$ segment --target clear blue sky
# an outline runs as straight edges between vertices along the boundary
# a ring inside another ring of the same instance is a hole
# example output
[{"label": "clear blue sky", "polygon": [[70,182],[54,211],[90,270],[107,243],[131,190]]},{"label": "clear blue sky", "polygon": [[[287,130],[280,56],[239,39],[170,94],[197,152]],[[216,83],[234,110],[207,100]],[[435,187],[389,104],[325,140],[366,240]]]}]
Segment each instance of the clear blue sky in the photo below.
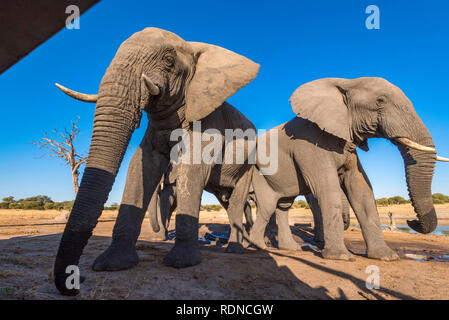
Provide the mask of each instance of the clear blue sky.
[{"label": "clear blue sky", "polygon": [[[241,0],[213,1],[118,1],[108,0],[98,3],[81,17],[80,30],[62,30],[14,66],[0,76],[1,109],[0,128],[0,197],[12,195],[18,198],[41,194],[46,194],[58,201],[74,198],[70,173],[60,160],[52,158],[38,158],[43,152],[28,143],[42,137],[44,130],[68,127],[77,114],[81,117],[79,124],[81,134],[77,142],[78,149],[87,153],[91,136],[94,110],[93,105],[75,101],[62,94],[53,84],[58,82],[76,90],[89,93],[96,93],[103,74],[121,43],[133,33],[151,25],[172,31],[186,40],[205,42],[228,48],[261,64],[258,78],[228,100],[238,108],[259,128],[269,129],[294,117],[287,99],[299,85],[312,80],[325,77],[339,77],[352,78],[363,76],[383,77],[403,89],[433,136],[440,155],[449,157],[449,66],[448,62],[449,42],[449,2],[445,0],[409,1],[398,0],[284,1]],[[407,197],[403,163],[398,150],[386,140],[371,139],[369,153],[359,151],[361,160],[372,182],[376,197],[399,195]],[[130,158],[136,149],[147,125],[142,121],[143,126],[135,132],[108,202],[120,202]],[[449,164],[438,163],[432,191],[449,194]],[[380,9],[380,30],[366,30],[365,25],[365,7],[375,3]],[[211,195],[203,196],[204,203],[217,203]]]}]

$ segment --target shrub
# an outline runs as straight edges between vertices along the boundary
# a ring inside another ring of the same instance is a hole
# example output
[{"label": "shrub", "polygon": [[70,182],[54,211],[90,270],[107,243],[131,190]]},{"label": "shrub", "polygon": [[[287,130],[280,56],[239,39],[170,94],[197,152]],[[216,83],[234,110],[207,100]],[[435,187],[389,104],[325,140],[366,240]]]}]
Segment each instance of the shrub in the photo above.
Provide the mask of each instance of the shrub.
[{"label": "shrub", "polygon": [[302,200],[298,200],[293,203],[292,208],[299,208],[310,209],[310,207],[308,203],[306,201]]},{"label": "shrub", "polygon": [[62,202],[63,206],[63,209],[66,210],[70,210],[72,209],[74,204],[74,200],[70,201],[66,201]]},{"label": "shrub", "polygon": [[398,204],[403,204],[411,202],[409,201],[411,200],[407,200],[400,196],[394,196],[396,197],[384,198],[380,198],[376,200],[376,204],[379,206],[386,206]]},{"label": "shrub", "polygon": [[222,208],[222,206],[217,204],[218,205],[201,205],[201,210],[204,210],[209,212],[212,211],[220,211]]},{"label": "shrub", "polygon": [[107,207],[106,205],[104,208],[104,210],[119,210],[120,206],[120,205],[116,203],[112,203],[111,206]]},{"label": "shrub", "polygon": [[9,209],[21,209],[23,208],[23,204],[22,203],[14,202],[9,204]]},{"label": "shrub", "polygon": [[381,198],[376,200],[376,204],[379,206],[387,206],[391,203],[389,203],[389,199],[387,198]]},{"label": "shrub", "polygon": [[57,210],[63,210],[64,208],[64,203],[62,202],[54,202],[52,205],[52,209]]},{"label": "shrub", "polygon": [[445,194],[437,193],[432,195],[433,203],[436,204],[440,204],[449,203],[449,196],[443,195]]},{"label": "shrub", "polygon": [[1,202],[0,205],[0,209],[9,209],[9,203],[5,202]]},{"label": "shrub", "polygon": [[4,202],[9,204],[10,203],[14,202],[14,197],[12,196],[8,196],[10,197],[6,197],[2,199],[3,201]]},{"label": "shrub", "polygon": [[41,202],[37,201],[23,201],[22,208],[22,209],[29,210],[43,210],[44,208],[43,204]]},{"label": "shrub", "polygon": [[55,203],[53,202],[49,203],[44,204],[44,208],[45,210],[49,210],[54,209],[54,207]]},{"label": "shrub", "polygon": [[391,204],[404,204],[410,202],[406,200],[402,197],[400,196],[396,196],[394,197],[389,198],[390,205]]}]

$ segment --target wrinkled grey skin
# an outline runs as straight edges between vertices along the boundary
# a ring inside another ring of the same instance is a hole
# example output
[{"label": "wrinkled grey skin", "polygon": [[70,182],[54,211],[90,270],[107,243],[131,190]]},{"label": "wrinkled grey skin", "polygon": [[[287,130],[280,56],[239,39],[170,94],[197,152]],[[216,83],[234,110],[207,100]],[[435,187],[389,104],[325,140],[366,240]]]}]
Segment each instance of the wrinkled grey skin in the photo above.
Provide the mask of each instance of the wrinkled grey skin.
[{"label": "wrinkled grey skin", "polygon": [[[324,248],[324,235],[322,218],[320,208],[316,199],[311,192],[311,194],[305,195],[306,200],[308,203],[312,212],[314,221],[314,240],[318,247]],[[341,196],[342,212],[341,212],[343,223],[343,229],[346,230],[350,227],[350,212],[349,203],[345,194],[341,189]]]},{"label": "wrinkled grey skin", "polygon": [[[170,140],[170,135],[174,129],[183,128],[192,136],[192,121],[201,120],[201,131],[211,128],[219,130],[222,145],[224,145],[224,129],[244,129],[255,128],[247,118],[225,100],[256,77],[259,65],[233,52],[213,45],[185,41],[173,33],[155,28],[148,28],[136,33],[122,43],[101,82],[96,103],[92,138],[86,167],[76,199],[58,249],[54,269],[56,287],[63,295],[76,295],[79,290],[66,288],[65,283],[68,276],[65,272],[68,265],[78,265],[81,254],[97,222],[112,186],[133,132],[139,125],[143,110],[147,113],[149,121],[146,133],[129,166],[125,188],[110,247],[97,258],[93,266],[93,270],[120,270],[130,268],[137,264],[138,260],[135,244],[139,235],[142,221],[150,200],[169,162],[170,150],[176,142]],[[178,211],[176,218],[176,243],[164,259],[166,265],[180,268],[198,264],[202,260],[198,244],[198,217],[201,195],[207,181],[218,186],[232,188],[228,213],[236,216],[235,225],[231,232],[228,251],[241,251],[241,236],[242,214],[250,182],[249,165],[190,164],[179,164],[177,199]],[[209,177],[219,176],[219,180],[210,181]]]},{"label": "wrinkled grey skin", "polygon": [[[278,234],[278,248],[284,250],[298,250],[300,247],[294,239],[291,233],[288,221],[288,217],[285,211],[289,209],[293,203],[291,200],[290,206],[281,210],[276,210],[274,215],[271,216],[271,217],[266,228],[269,234],[272,230],[277,230]],[[306,200],[309,205],[312,212],[314,223],[314,241],[319,248],[324,248],[324,236],[321,212],[317,201],[313,194],[310,193],[305,196]],[[342,189],[341,192],[341,197],[342,209],[341,213],[343,222],[343,230],[348,230],[350,223],[350,214],[349,203]],[[274,236],[273,235],[269,235],[269,238]],[[255,195],[249,194],[255,198]],[[282,230],[282,235],[280,231],[280,230]]]},{"label": "wrinkled grey skin", "polygon": [[[170,164],[161,181],[151,199],[148,208],[148,212],[152,229],[155,233],[153,238],[164,241],[167,240],[169,223],[172,215],[177,206],[176,195],[176,184],[177,166],[171,163]],[[227,210],[229,206],[229,200],[233,190],[228,188],[218,190],[212,185],[206,184],[205,190],[215,195],[215,196],[224,209]],[[252,212],[250,204],[247,200],[245,204],[244,211],[246,222],[244,232],[244,238],[248,239],[248,232],[253,224]],[[233,217],[229,216],[231,227],[235,221],[231,221]],[[244,241],[245,247],[248,243]]]},{"label": "wrinkled grey skin", "polygon": [[[404,159],[408,189],[418,220],[408,221],[409,226],[418,232],[427,233],[432,232],[437,227],[437,218],[431,196],[431,185],[437,153],[412,149],[398,142],[397,138],[406,138],[421,145],[434,148],[432,137],[415,111],[411,102],[400,89],[382,78],[370,78],[346,79],[328,78],[310,82],[297,89],[290,100],[297,117],[267,132],[265,137],[260,137],[259,142],[277,130],[279,137],[279,170],[274,175],[260,176],[255,169],[253,176],[253,184],[258,206],[257,217],[251,233],[251,240],[256,246],[264,248],[265,244],[263,240],[264,230],[272,212],[279,213],[284,220],[278,221],[280,234],[289,234],[286,209],[297,195],[312,193],[316,199],[322,214],[325,245],[322,251],[323,258],[334,259],[353,260],[352,256],[345,246],[343,236],[342,206],[340,189],[341,185],[359,221],[367,248],[367,257],[384,260],[395,260],[399,258],[397,254],[387,246],[384,240],[371,185],[357,156],[356,146],[367,149],[366,139],[373,137],[382,137],[388,139],[398,147]],[[264,167],[258,162],[258,168]]]}]

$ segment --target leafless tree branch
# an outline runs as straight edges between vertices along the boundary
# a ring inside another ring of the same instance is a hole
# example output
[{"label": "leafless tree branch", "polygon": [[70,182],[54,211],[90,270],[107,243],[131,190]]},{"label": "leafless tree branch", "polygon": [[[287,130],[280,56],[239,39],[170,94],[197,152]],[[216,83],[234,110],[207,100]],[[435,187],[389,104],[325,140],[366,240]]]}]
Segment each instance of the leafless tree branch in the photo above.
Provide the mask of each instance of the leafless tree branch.
[{"label": "leafless tree branch", "polygon": [[66,165],[70,166],[75,194],[78,192],[78,179],[80,166],[86,162],[87,157],[79,155],[76,151],[74,144],[75,139],[80,132],[79,128],[76,126],[80,118],[78,115],[76,120],[72,121],[72,125],[70,129],[65,128],[63,132],[61,132],[56,129],[52,130],[53,135],[58,137],[58,141],[49,137],[48,133],[44,131],[44,137],[40,140],[31,142],[32,144],[41,149],[45,149],[48,153],[43,154],[42,157],[55,157],[63,159]]}]

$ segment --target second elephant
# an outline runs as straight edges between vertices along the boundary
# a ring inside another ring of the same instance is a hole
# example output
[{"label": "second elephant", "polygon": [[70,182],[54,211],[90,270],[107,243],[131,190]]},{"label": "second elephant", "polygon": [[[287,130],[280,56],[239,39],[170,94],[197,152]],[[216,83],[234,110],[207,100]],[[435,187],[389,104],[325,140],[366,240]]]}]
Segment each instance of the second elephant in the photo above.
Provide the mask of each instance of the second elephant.
[{"label": "second elephant", "polygon": [[[431,185],[435,163],[437,159],[432,137],[415,111],[412,104],[401,90],[384,79],[375,78],[342,79],[328,78],[314,81],[301,86],[295,91],[290,100],[294,111],[299,116],[273,129],[260,138],[258,144],[271,142],[271,135],[278,135],[278,155],[279,165],[282,169],[271,175],[262,176],[255,171],[253,175],[253,182],[258,208],[256,221],[251,233],[251,241],[261,248],[265,247],[263,235],[270,216],[276,210],[286,215],[286,209],[297,195],[312,193],[316,199],[322,213],[325,244],[322,253],[324,258],[349,260],[353,259],[352,254],[345,248],[342,225],[340,188],[343,187],[360,224],[367,248],[367,257],[385,260],[394,260],[400,257],[386,245],[383,236],[371,185],[363,169],[356,152],[357,147],[367,150],[367,138],[382,137],[388,139],[398,147],[404,159],[409,194],[418,219],[407,223],[411,228],[420,233],[430,233],[437,227],[437,218],[432,199]],[[282,223],[279,228],[288,228],[288,224]],[[257,163],[258,167],[263,169],[264,164]]]}]

